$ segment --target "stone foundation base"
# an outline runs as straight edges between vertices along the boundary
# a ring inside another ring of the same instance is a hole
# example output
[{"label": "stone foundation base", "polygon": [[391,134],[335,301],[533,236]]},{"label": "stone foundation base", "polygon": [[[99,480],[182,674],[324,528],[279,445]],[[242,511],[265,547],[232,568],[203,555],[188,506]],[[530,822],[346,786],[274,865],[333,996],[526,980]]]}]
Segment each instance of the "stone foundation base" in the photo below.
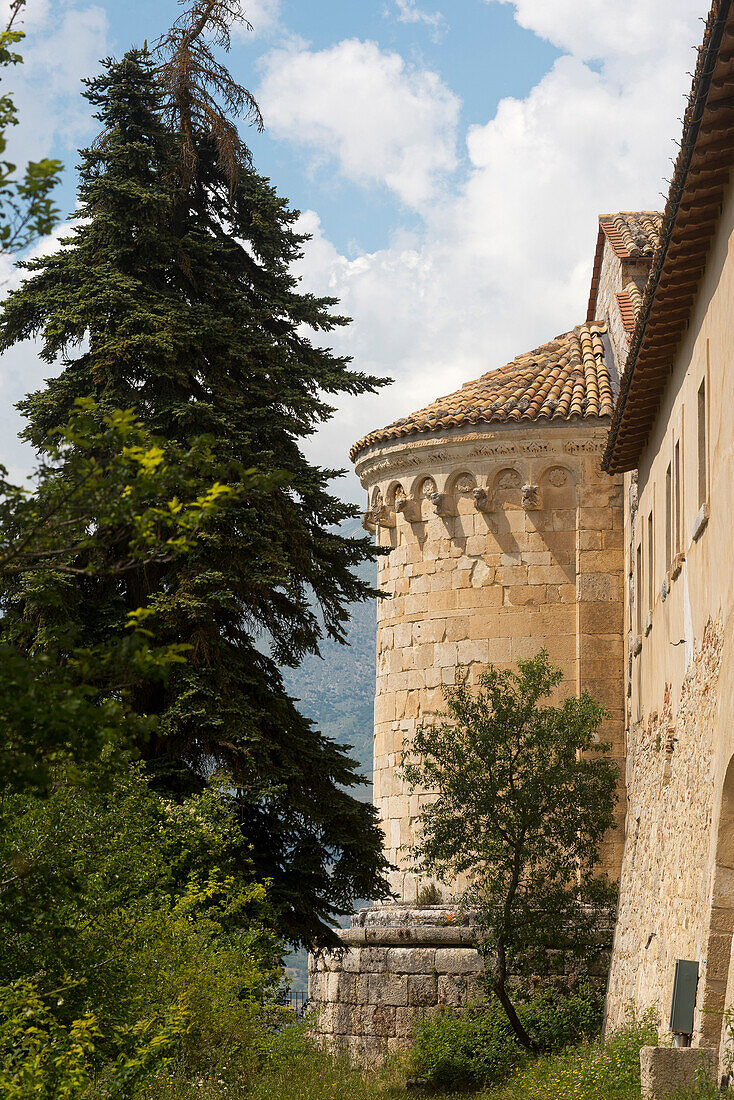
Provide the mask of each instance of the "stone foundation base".
[{"label": "stone foundation base", "polygon": [[692,1090],[700,1082],[710,1082],[715,1085],[717,1078],[717,1052],[710,1048],[683,1048],[643,1047],[640,1053],[641,1077],[641,1090],[643,1100],[669,1100],[685,1090]]},{"label": "stone foundation base", "polygon": [[[339,932],[344,951],[309,957],[309,1008],[317,1010],[316,1035],[323,1044],[347,1053],[353,1061],[366,1067],[379,1065],[389,1052],[408,1050],[417,1022],[424,1016],[439,1013],[448,1007],[462,1008],[485,1002],[484,962],[476,949],[474,931],[465,914],[446,905],[418,908],[408,904],[386,904],[362,910],[352,918],[352,927]],[[553,980],[559,987],[572,988],[581,980],[588,980],[603,990],[608,970],[612,925],[600,918],[598,946],[584,968],[562,950],[547,952]]]},{"label": "stone foundation base", "polygon": [[457,911],[444,906],[419,909],[404,905],[383,905],[360,911],[352,920],[352,927],[338,933],[346,950],[309,958],[309,1007],[317,1010],[316,1034],[323,1043],[348,1054],[353,1061],[366,1067],[378,1066],[389,1052],[408,1050],[416,1023],[425,1014],[435,1013],[448,1006],[462,1007],[485,999],[482,981],[483,961],[474,946],[473,930]]}]

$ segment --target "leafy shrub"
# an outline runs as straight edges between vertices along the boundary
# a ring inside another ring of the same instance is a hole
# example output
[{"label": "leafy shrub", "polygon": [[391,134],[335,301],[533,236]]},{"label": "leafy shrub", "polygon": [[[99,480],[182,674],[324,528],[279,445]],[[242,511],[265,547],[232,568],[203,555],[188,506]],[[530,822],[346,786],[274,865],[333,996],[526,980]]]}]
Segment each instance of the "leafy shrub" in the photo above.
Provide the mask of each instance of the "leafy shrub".
[{"label": "leafy shrub", "polygon": [[[19,981],[0,988],[0,1094],[8,1100],[74,1100],[91,1095],[95,1046],[101,1036],[94,1015],[90,1013],[66,1026],[59,1022],[46,1001],[31,982]],[[136,1048],[129,1056],[120,1055],[114,1065],[109,1067],[104,1082],[94,1083],[95,1100],[122,1100],[133,1096],[137,1085],[156,1067],[166,1062],[167,1058],[186,1030],[184,1015],[179,1011],[163,1026],[138,1028],[136,1034]],[[57,1004],[63,1003],[57,993]]]},{"label": "leafy shrub", "polygon": [[[527,1062],[529,1053],[519,1045],[500,1003],[493,997],[487,1005],[462,1011],[448,1009],[438,1015],[424,1018],[418,1026],[412,1060],[414,1075],[426,1079],[432,1087],[450,1090],[463,1090],[499,1084],[513,1071]],[[602,1000],[589,986],[571,996],[547,991],[519,1003],[517,1007],[522,1023],[534,1039],[547,1051],[558,1051],[574,1042],[597,1035],[601,1022]]]},{"label": "leafy shrub", "polygon": [[[273,935],[266,886],[248,879],[247,857],[236,847],[238,835],[226,790],[213,788],[175,804],[151,789],[139,769],[127,766],[103,788],[93,782],[59,782],[47,800],[15,795],[5,798],[0,816],[0,862],[10,870],[0,884],[0,986],[22,976],[32,981],[43,1006],[51,1047],[43,1041],[44,1052],[65,1041],[84,1020],[85,1062],[105,1079],[104,1066],[126,1064],[180,1015],[187,1022],[175,1035],[176,1054],[193,1067],[218,1058],[218,1046],[246,1061],[268,1021],[281,979],[281,945]],[[51,1062],[40,1056],[38,1074],[46,1073]]]},{"label": "leafy shrub", "polygon": [[604,1042],[587,1042],[558,1055],[527,1062],[517,1067],[504,1086],[491,1094],[493,1100],[640,1100],[640,1077],[639,1050],[644,1045],[657,1042],[657,1031],[649,1018],[634,1021]]},{"label": "leafy shrub", "polygon": [[438,886],[434,883],[428,883],[420,888],[417,894],[416,901],[417,906],[432,906],[442,904],[443,900],[443,895]]}]

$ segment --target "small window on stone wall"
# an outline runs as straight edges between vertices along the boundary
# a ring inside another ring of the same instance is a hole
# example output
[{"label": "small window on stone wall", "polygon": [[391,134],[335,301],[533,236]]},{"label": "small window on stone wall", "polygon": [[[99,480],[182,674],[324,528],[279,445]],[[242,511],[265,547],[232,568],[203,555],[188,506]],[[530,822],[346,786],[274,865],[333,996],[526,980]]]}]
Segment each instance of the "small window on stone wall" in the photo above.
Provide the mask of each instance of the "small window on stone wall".
[{"label": "small window on stone wall", "polygon": [[654,537],[653,512],[651,511],[648,516],[647,535],[647,555],[648,577],[648,610],[652,613],[654,602]]},{"label": "small window on stone wall", "polygon": [[706,397],[706,383],[704,379],[699,387],[697,405],[698,439],[698,505],[699,509],[706,501],[708,493],[707,476],[707,436]]},{"label": "small window on stone wall", "polygon": [[676,554],[680,554],[682,549],[681,540],[682,521],[681,510],[682,495],[681,478],[680,440],[675,443],[674,456],[674,504],[675,526],[675,550]]},{"label": "small window on stone wall", "polygon": [[642,543],[640,542],[637,547],[636,556],[635,598],[636,620],[636,632],[638,635],[642,633]]},{"label": "small window on stone wall", "polygon": [[671,563],[673,555],[673,507],[672,474],[672,465],[669,464],[666,471],[665,489],[665,563],[667,568]]}]

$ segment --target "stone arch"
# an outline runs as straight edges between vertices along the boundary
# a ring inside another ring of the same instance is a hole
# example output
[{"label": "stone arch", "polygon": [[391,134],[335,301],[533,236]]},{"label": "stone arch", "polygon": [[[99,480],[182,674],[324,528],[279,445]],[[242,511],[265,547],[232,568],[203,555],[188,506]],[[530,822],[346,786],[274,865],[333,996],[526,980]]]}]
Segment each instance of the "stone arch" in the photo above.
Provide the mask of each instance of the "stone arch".
[{"label": "stone arch", "polygon": [[474,491],[477,487],[476,477],[470,471],[464,470],[453,474],[447,482],[447,495],[451,498],[453,506],[459,514],[473,514],[476,510],[475,506]]},{"label": "stone arch", "polygon": [[522,494],[523,476],[518,470],[512,467],[506,467],[497,471],[492,478],[492,499],[497,507],[509,506],[520,507]]},{"label": "stone arch", "polygon": [[372,491],[371,498],[371,508],[378,508],[382,505],[383,501],[383,497],[382,492],[379,486],[375,486]]},{"label": "stone arch", "polygon": [[396,503],[405,498],[407,495],[401,482],[396,480],[390,483],[385,494],[386,503],[389,508],[394,509]]},{"label": "stone arch", "polygon": [[703,990],[699,988],[698,1005],[698,1045],[719,1047],[722,1037],[722,1018],[725,1008],[734,932],[734,755],[728,764],[722,789],[716,847],[709,928],[703,977]]}]

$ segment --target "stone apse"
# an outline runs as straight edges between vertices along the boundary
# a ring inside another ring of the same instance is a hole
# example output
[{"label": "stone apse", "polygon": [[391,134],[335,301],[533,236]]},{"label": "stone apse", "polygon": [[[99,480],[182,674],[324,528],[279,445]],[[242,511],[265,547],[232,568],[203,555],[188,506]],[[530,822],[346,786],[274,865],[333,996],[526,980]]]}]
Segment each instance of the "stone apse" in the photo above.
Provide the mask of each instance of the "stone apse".
[{"label": "stone apse", "polygon": [[[319,1034],[365,1063],[406,1045],[417,1014],[477,999],[480,964],[469,927],[457,923],[452,888],[444,885],[442,906],[415,906],[421,885],[414,874],[411,855],[422,802],[431,794],[409,794],[399,774],[402,752],[420,723],[429,723],[443,707],[442,688],[466,674],[473,683],[487,665],[509,666],[546,648],[565,676],[558,695],[588,691],[610,712],[600,736],[611,743],[623,775],[624,747],[623,594],[623,509],[621,480],[599,471],[613,395],[612,360],[604,324],[584,325],[356,444],[351,453],[369,501],[363,523],[388,552],[378,562],[378,586],[386,595],[378,603],[374,755],[374,800],[381,816],[395,902],[362,911],[340,935],[347,952],[311,960],[310,1001],[319,1010]],[[605,870],[617,879],[622,859],[623,827],[609,834],[604,849]],[[623,824],[624,800],[619,798],[619,824]]]}]

